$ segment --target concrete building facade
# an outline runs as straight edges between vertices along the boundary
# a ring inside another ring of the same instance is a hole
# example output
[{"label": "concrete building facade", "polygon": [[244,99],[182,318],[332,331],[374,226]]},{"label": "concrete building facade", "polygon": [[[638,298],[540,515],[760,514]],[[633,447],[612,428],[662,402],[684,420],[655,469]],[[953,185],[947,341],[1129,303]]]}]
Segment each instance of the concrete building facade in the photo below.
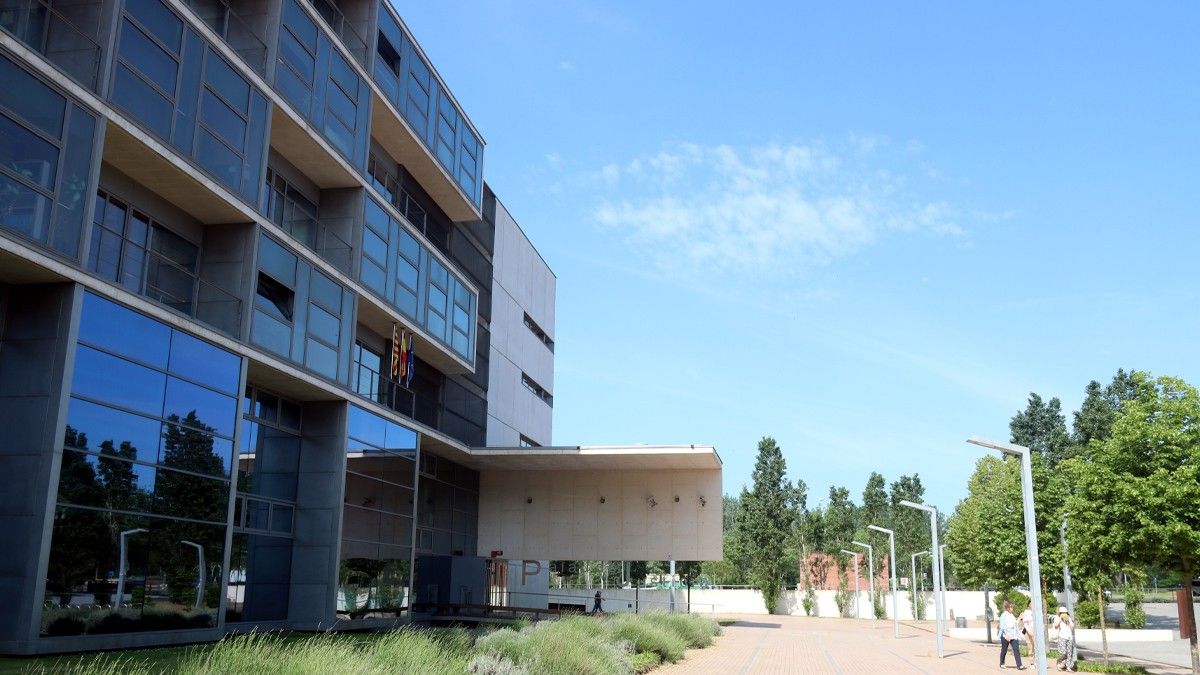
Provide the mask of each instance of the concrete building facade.
[{"label": "concrete building facade", "polygon": [[[614,499],[650,508],[644,491],[665,486],[688,498],[662,502],[693,560],[720,557],[720,459],[710,447],[694,454],[697,486],[671,483],[680,460],[662,449],[544,449],[552,443],[554,275],[482,179],[484,140],[387,0],[33,0],[0,13],[0,550],[0,654],[26,654],[197,642],[238,630],[384,627],[420,619],[438,605],[487,601],[492,568],[527,558],[574,558],[576,550],[539,545],[554,519],[512,508],[568,484],[591,495],[585,472],[645,472],[647,477]],[[544,472],[517,485],[502,471]],[[508,517],[494,523],[482,518],[492,504]],[[621,551],[640,559],[654,551],[626,545]],[[716,539],[705,533],[708,512],[716,515]],[[692,493],[711,495],[708,510]]]}]

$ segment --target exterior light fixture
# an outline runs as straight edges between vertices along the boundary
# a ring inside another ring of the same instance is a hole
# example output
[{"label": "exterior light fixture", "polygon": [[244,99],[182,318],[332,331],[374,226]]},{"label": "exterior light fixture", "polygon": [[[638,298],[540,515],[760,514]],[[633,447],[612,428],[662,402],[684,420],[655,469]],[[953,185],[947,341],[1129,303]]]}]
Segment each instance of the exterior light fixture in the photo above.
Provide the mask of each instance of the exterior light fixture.
[{"label": "exterior light fixture", "polygon": [[604,496],[600,496],[599,501],[602,504],[606,503],[606,497]]},{"label": "exterior light fixture", "polygon": [[698,499],[700,504],[701,508],[705,508],[707,503],[705,497],[701,495]]},{"label": "exterior light fixture", "polygon": [[657,506],[657,502],[652,495],[651,497],[647,497],[646,501],[649,507],[649,508],[653,509]]},{"label": "exterior light fixture", "polygon": [[680,503],[680,497],[677,495],[675,495],[674,498],[674,502],[678,503],[679,501]]},{"label": "exterior light fixture", "polygon": [[533,502],[533,498],[531,497],[527,497],[526,500],[526,504],[532,504]]}]

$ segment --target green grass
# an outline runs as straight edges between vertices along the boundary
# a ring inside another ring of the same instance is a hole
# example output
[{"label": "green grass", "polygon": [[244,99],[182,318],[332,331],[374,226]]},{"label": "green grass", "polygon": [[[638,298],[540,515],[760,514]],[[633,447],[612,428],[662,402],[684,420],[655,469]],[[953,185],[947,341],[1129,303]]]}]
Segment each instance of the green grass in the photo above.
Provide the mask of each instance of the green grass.
[{"label": "green grass", "polygon": [[[1077,670],[1081,672],[1114,673],[1120,675],[1144,675],[1148,672],[1141,666],[1118,663],[1111,663],[1107,666],[1099,662],[1085,660],[1080,654],[1077,659]],[[1052,672],[1060,653],[1053,648],[1047,651],[1047,660],[1049,668]],[[1032,657],[1027,645],[1022,644],[1021,649],[1022,657],[1027,659]]]},{"label": "green grass", "polygon": [[0,658],[0,675],[15,673],[82,675],[157,675],[161,673],[184,673],[200,675],[266,675],[273,674],[370,675],[401,672],[435,675],[474,673],[481,675],[633,675],[682,658],[686,649],[710,645],[720,629],[716,622],[696,615],[647,613],[635,615],[571,616],[554,621],[479,630],[407,628],[383,633],[260,633],[227,637],[216,644],[33,658]]}]

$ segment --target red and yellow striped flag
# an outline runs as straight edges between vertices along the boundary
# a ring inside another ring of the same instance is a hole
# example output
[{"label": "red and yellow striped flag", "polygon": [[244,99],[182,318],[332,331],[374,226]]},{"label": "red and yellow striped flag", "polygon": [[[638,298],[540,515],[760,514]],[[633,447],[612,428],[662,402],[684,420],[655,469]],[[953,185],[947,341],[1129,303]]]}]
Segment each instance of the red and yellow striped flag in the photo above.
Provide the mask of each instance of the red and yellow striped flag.
[{"label": "red and yellow striped flag", "polygon": [[402,360],[402,354],[403,352],[400,338],[398,334],[397,324],[393,322],[391,360],[390,369],[390,374],[393,379],[399,376]]}]

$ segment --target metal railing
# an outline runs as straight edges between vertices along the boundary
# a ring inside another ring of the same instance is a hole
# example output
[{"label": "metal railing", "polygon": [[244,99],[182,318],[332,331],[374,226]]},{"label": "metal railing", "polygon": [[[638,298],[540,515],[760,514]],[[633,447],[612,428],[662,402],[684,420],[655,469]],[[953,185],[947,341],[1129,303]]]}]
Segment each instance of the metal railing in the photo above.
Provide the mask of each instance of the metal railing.
[{"label": "metal railing", "polygon": [[481,446],[485,444],[486,436],[484,429],[450,410],[443,404],[430,397],[419,395],[416,391],[405,386],[385,373],[380,373],[368,364],[356,360],[353,365],[352,388],[357,394],[425,425],[443,432],[469,446]]},{"label": "metal railing", "polygon": [[221,37],[243,60],[262,76],[266,77],[267,55],[267,46],[239,14],[224,0],[187,0],[188,4],[202,21]]},{"label": "metal railing", "polygon": [[311,0],[313,7],[339,37],[344,45],[351,53],[358,62],[364,66],[368,65],[366,59],[367,51],[366,42],[360,34],[354,30],[341,11],[329,0]]},{"label": "metal railing", "polygon": [[146,253],[146,270],[140,289],[140,293],[174,310],[193,318],[235,338],[240,338],[242,301],[234,295],[203,279],[193,272],[157,252],[147,249]]},{"label": "metal railing", "polygon": [[350,274],[352,269],[352,250],[351,245],[335,233],[327,224],[331,222],[348,222],[353,225],[352,219],[329,219],[321,220],[310,216],[297,209],[289,209],[289,214],[277,223],[283,230],[310,249],[314,251],[343,273]]},{"label": "metal railing", "polygon": [[[40,53],[71,77],[89,89],[96,91],[102,50],[94,34],[90,36],[59,10],[40,0],[0,0],[0,27],[31,48]],[[98,27],[100,22],[101,2],[71,6],[72,11],[93,14],[86,18]]]}]

